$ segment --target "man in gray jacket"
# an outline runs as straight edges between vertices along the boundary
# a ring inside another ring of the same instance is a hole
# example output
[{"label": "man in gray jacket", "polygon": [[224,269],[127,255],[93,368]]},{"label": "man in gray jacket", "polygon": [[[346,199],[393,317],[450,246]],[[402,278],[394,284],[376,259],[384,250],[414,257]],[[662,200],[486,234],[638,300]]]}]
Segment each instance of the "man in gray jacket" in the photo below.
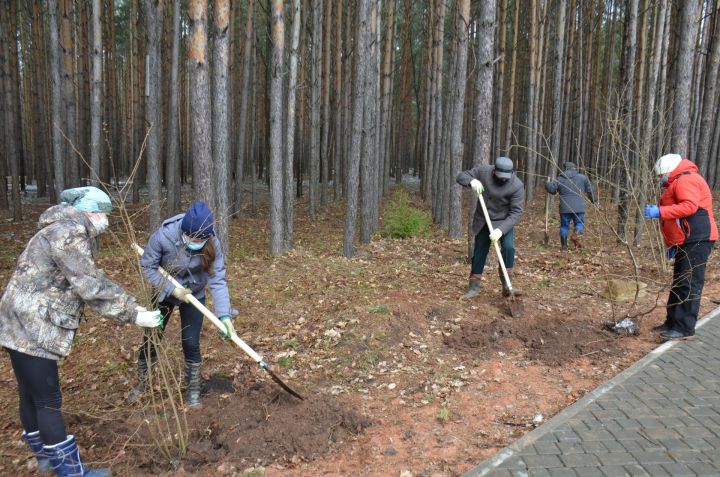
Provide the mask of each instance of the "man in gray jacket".
[{"label": "man in gray jacket", "polygon": [[[482,194],[494,229],[489,231],[478,199],[472,225],[472,232],[475,236],[475,242],[468,291],[462,298],[472,298],[479,294],[481,278],[492,241],[500,241],[503,260],[507,268],[508,274],[512,276],[514,261],[514,228],[523,212],[525,197],[523,182],[515,175],[512,159],[505,157],[498,157],[493,165],[479,165],[470,170],[460,172],[455,179],[462,186],[472,188],[475,194]],[[510,292],[502,276],[502,270],[498,267],[504,296],[509,296]],[[518,296],[521,292],[513,286],[513,293]]]},{"label": "man in gray jacket", "polygon": [[571,220],[573,223],[573,232],[570,237],[576,248],[582,248],[582,236],[584,232],[585,206],[585,194],[593,204],[597,201],[591,183],[585,175],[578,172],[573,162],[566,162],[564,172],[554,181],[546,181],[545,186],[546,191],[551,194],[559,193],[560,197],[559,211],[560,215],[560,229],[561,249],[566,251],[569,230]]}]

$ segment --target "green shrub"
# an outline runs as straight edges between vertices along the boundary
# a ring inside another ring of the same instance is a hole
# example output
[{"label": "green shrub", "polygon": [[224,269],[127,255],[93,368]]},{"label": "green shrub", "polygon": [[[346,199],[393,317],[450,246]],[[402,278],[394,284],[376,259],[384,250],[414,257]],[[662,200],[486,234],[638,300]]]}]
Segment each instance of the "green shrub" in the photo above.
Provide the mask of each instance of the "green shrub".
[{"label": "green shrub", "polygon": [[412,206],[408,193],[404,191],[398,191],[390,202],[385,206],[384,225],[381,235],[385,237],[396,238],[427,237],[430,233],[431,217],[427,213]]}]

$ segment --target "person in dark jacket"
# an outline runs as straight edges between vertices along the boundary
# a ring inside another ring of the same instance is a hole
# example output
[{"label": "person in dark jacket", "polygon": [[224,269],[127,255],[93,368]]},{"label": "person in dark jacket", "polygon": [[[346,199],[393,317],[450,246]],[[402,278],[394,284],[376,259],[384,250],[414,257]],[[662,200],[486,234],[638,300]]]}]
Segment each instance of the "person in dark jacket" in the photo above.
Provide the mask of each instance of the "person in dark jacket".
[{"label": "person in dark jacket", "polygon": [[561,249],[566,250],[571,221],[573,224],[573,231],[570,237],[576,248],[582,248],[582,238],[585,228],[585,195],[591,202],[596,203],[596,198],[592,185],[586,176],[577,171],[574,162],[566,162],[564,172],[555,180],[545,182],[545,188],[548,193],[560,195],[559,207],[560,219],[560,231]]},{"label": "person in dark jacket", "polygon": [[95,264],[93,257],[96,247],[96,237],[108,228],[107,214],[113,209],[109,196],[95,186],[64,190],[60,196],[61,205],[52,206],[40,215],[39,230],[30,240],[18,260],[17,266],[0,300],[0,344],[9,354],[18,385],[20,419],[24,429],[23,436],[37,459],[39,471],[55,471],[58,476],[80,476],[99,477],[108,475],[108,469],[89,470],[83,465],[74,436],[67,434],[61,410],[62,399],[57,362],[70,354],[76,332],[87,305],[100,314],[121,324],[132,323],[142,327],[157,327],[160,323],[160,312],[147,310],[137,305],[137,300],[108,278]]},{"label": "person in dark jacket", "polygon": [[[494,229],[489,231],[478,198],[472,225],[472,232],[475,236],[475,242],[468,290],[462,298],[472,298],[479,294],[481,278],[492,241],[500,240],[503,260],[507,268],[508,274],[512,276],[515,257],[514,228],[523,212],[525,197],[523,182],[515,175],[512,159],[505,157],[498,157],[493,165],[479,165],[470,170],[460,172],[456,178],[457,183],[464,187],[470,187],[477,194],[482,194]],[[498,266],[504,296],[509,296],[510,292],[503,278],[502,271]],[[513,294],[520,295],[520,290],[513,286]]]},{"label": "person in dark jacket", "polygon": [[699,311],[707,260],[715,242],[718,238],[718,230],[714,219],[711,190],[695,164],[677,154],[668,154],[659,158],[654,167],[662,192],[658,205],[649,204],[645,206],[645,219],[660,219],[660,225],[669,258],[674,257],[673,278],[666,308],[666,321],[653,329],[661,332],[662,337],[668,339],[681,339],[693,336]]},{"label": "person in dark jacket", "polygon": [[[186,403],[190,406],[200,406],[201,363],[200,338],[203,316],[188,300],[188,295],[192,295],[204,304],[206,286],[212,295],[215,313],[226,327],[223,337],[229,339],[234,332],[231,317],[232,312],[226,278],[226,270],[220,240],[215,236],[213,216],[208,206],[202,201],[196,201],[186,212],[167,219],[151,236],[141,259],[141,266],[156,294],[159,307],[165,318],[162,327],[163,331],[175,307],[179,306],[181,323],[182,343],[185,365]],[[150,363],[156,359],[156,349],[150,346],[147,333],[139,352],[138,365],[138,382],[127,397],[129,402],[136,401],[147,389],[148,362],[147,351],[150,347]],[[181,284],[183,288],[176,288],[159,273],[160,266]]]}]

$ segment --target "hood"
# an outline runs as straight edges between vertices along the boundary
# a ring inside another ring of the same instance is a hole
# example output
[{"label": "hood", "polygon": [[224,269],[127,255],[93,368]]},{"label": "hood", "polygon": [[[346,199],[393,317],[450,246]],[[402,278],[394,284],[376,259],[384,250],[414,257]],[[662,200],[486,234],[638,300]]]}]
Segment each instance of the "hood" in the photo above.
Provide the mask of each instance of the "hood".
[{"label": "hood", "polygon": [[579,172],[575,169],[568,169],[562,172],[563,177],[564,176],[570,179],[571,179],[577,175],[578,173]]},{"label": "hood", "polygon": [[41,214],[38,223],[38,228],[41,229],[59,221],[70,221],[83,226],[88,232],[91,237],[97,236],[96,230],[85,213],[67,204],[60,204],[51,207]]},{"label": "hood", "polygon": [[182,220],[185,215],[186,214],[182,213],[167,219],[162,223],[161,230],[164,237],[165,238],[172,243],[176,244],[182,243],[182,232],[180,228]]},{"label": "hood", "polygon": [[698,172],[698,167],[694,163],[687,159],[683,159],[673,171],[668,175],[668,180],[664,186],[667,187],[680,175],[686,173]]}]

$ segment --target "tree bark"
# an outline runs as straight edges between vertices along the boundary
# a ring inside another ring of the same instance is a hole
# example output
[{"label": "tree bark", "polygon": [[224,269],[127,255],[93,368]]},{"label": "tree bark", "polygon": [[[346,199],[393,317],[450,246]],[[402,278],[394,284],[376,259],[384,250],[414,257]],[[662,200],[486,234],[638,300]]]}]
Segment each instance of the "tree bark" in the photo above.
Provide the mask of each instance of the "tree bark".
[{"label": "tree bark", "polygon": [[[453,116],[451,120],[451,161],[449,178],[461,170],[464,148],[462,139],[467,72],[468,40],[468,32],[470,25],[470,0],[459,0],[457,16],[455,20],[456,25],[457,45],[456,53],[457,57],[456,81],[454,83],[453,99],[454,103],[453,110]],[[462,187],[454,183],[450,190],[450,196],[449,213],[450,217],[448,230],[450,238],[458,238],[462,236],[462,220],[461,216],[462,200]]]},{"label": "tree bark", "polygon": [[695,160],[699,167],[701,173],[705,174],[705,177],[710,178],[708,174],[708,167],[711,161],[717,162],[718,158],[710,156],[713,134],[714,130],[717,125],[715,118],[715,113],[717,101],[717,85],[720,73],[720,1],[715,0],[714,25],[714,31],[712,35],[711,46],[707,63],[706,64],[706,77],[704,85],[704,98],[702,109],[700,124],[700,132]]},{"label": "tree bark", "polygon": [[181,163],[178,159],[179,153],[179,121],[180,117],[179,104],[179,94],[180,90],[179,77],[180,23],[180,0],[173,0],[173,20],[169,93],[168,110],[168,136],[166,150],[166,172],[165,176],[167,191],[167,215],[173,215],[179,211],[180,205],[180,185],[181,179],[180,175]]},{"label": "tree bark", "polygon": [[[352,258],[355,254],[355,238],[358,201],[360,153],[363,130],[364,98],[365,94],[364,90],[367,62],[366,54],[355,54],[355,70],[356,86],[353,101],[352,133],[347,173],[348,177],[346,194],[347,200],[344,232],[343,255],[347,258]],[[355,43],[356,52],[363,51],[371,40],[369,33],[369,0],[358,0],[358,26]]]},{"label": "tree bark", "polygon": [[686,159],[690,151],[689,143],[690,125],[690,112],[693,64],[695,55],[694,50],[698,29],[698,2],[694,0],[680,1],[679,43],[677,53],[674,87],[672,139],[672,150]]},{"label": "tree bark", "polygon": [[285,215],[284,224],[283,251],[290,251],[294,246],[293,228],[294,214],[293,171],[295,152],[296,98],[297,92],[298,66],[298,53],[301,25],[300,0],[293,0],[293,13],[289,70],[288,98],[287,103],[287,126],[285,146],[286,150],[286,155],[284,163],[284,203],[283,207]]},{"label": "tree bark", "polygon": [[193,185],[198,198],[205,201],[211,208],[215,207],[213,164],[212,159],[212,131],[210,103],[210,89],[207,56],[207,0],[190,0],[188,7],[190,26],[190,32],[188,48],[190,76],[191,142],[193,162]]},{"label": "tree bark", "polygon": [[310,103],[311,113],[311,140],[309,198],[309,210],[311,217],[315,218],[318,210],[319,200],[320,163],[321,159],[321,103],[322,38],[323,0],[311,0],[313,11],[311,65],[311,99]]},{"label": "tree bark", "polygon": [[243,52],[242,83],[239,115],[238,122],[238,135],[235,166],[234,196],[233,211],[235,216],[239,216],[242,205],[242,185],[244,169],[244,160],[250,149],[246,145],[247,120],[248,114],[248,102],[250,83],[250,68],[252,57],[254,37],[253,26],[254,6],[255,0],[249,0],[247,7]]},{"label": "tree bark", "polygon": [[145,9],[147,33],[146,88],[146,122],[149,128],[146,152],[147,177],[146,184],[148,189],[149,209],[149,226],[152,231],[161,225],[162,213],[161,195],[162,189],[160,157],[162,121],[160,101],[161,89],[160,32],[162,32],[163,15],[163,0],[146,0]]},{"label": "tree bark", "polygon": [[73,150],[73,146],[77,148],[78,143],[76,135],[75,90],[74,41],[72,33],[72,0],[60,0],[60,45],[62,52],[62,83],[63,105],[65,121],[63,130],[66,137],[62,139],[70,143],[65,147],[68,152],[66,166],[68,170],[68,180],[71,186],[80,186],[79,158]]},{"label": "tree bark", "polygon": [[229,196],[231,189],[229,180],[230,170],[230,161],[229,118],[228,114],[229,94],[228,82],[229,70],[229,38],[230,0],[213,0],[214,35],[212,110],[212,128],[213,138],[212,149],[214,164],[215,220],[217,225],[217,235],[222,245],[224,253],[229,253],[229,225],[230,205]]},{"label": "tree bark", "polygon": [[62,130],[64,122],[62,115],[62,104],[60,68],[61,50],[60,48],[58,26],[58,9],[57,0],[48,0],[49,36],[52,109],[51,130],[52,128],[54,182],[55,190],[58,195],[65,189],[65,150],[62,135]]},{"label": "tree bark", "polygon": [[102,77],[102,27],[100,19],[102,15],[101,6],[101,0],[92,0],[92,51],[91,112],[90,165],[91,169],[90,174],[92,185],[97,186],[99,182],[101,151],[102,104],[101,101]]},{"label": "tree bark", "polygon": [[330,39],[332,35],[331,26],[333,1],[328,1],[325,5],[323,34],[324,36],[324,51],[322,72],[322,125],[321,166],[321,177],[320,204],[325,205],[328,201],[328,183],[330,175],[330,123],[330,85],[331,79],[330,62],[331,56]]},{"label": "tree bark", "polygon": [[285,216],[283,208],[284,202],[283,171],[283,121],[282,117],[283,101],[283,72],[284,38],[285,33],[283,0],[270,0],[269,5],[271,13],[270,21],[272,48],[270,67],[270,161],[270,255],[275,256],[281,255],[284,251],[284,224]]}]

